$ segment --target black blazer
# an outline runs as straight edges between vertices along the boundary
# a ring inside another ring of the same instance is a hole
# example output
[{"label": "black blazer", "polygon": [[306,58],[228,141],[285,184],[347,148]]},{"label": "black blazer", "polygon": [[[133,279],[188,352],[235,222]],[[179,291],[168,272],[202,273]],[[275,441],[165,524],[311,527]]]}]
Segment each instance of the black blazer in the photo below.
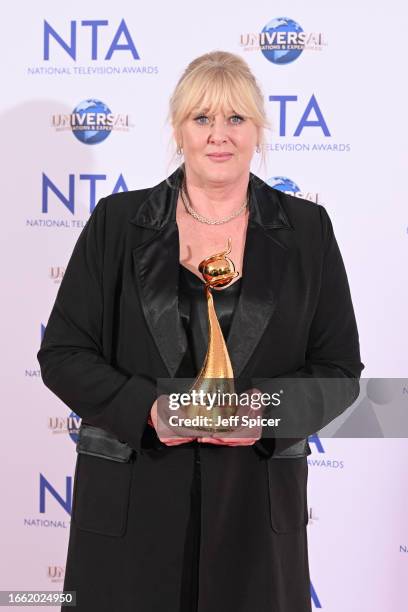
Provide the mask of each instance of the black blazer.
[{"label": "black blazer", "polygon": [[[274,438],[264,436],[252,446],[233,447],[196,444],[169,447],[161,443],[147,421],[156,393],[156,378],[174,377],[187,346],[178,311],[179,240],[175,213],[181,169],[171,176],[172,189],[165,180],[155,187],[108,196],[98,203],[77,241],[58,292],[38,354],[44,384],[82,418],[77,451],[70,532],[64,589],[77,591],[77,612],[128,610],[180,612],[193,609],[192,579],[199,553],[199,610],[304,612],[311,609],[306,530],[307,520],[308,437]],[[235,377],[267,387],[279,377],[295,377],[310,384],[285,410],[308,436],[348,406],[356,396],[361,368],[358,336],[346,274],[328,214],[324,208],[275,190],[250,174],[250,206],[240,294],[227,342]],[[333,378],[336,393],[329,397],[318,381]],[[194,547],[201,528],[199,551]],[[194,501],[199,489],[202,501]],[[310,393],[311,381],[317,387]]]},{"label": "black blazer", "polygon": [[[187,339],[179,316],[177,297],[179,250],[176,204],[182,170],[180,166],[169,179],[172,187],[164,180],[154,187],[107,196],[98,202],[76,243],[53,307],[38,355],[43,380],[46,386],[87,423],[99,426],[136,450],[163,446],[146,422],[156,394],[156,379],[174,377],[187,346]],[[336,387],[335,400],[324,420],[307,392],[302,394],[300,406],[308,428],[304,435],[313,433],[349,406],[359,393],[355,382],[364,367],[360,360],[358,333],[346,273],[329,216],[324,207],[275,190],[250,173],[250,208],[242,274],[242,289],[234,315],[227,344],[235,376],[248,381],[266,379],[263,390],[268,389],[268,380],[278,377],[337,378],[347,382]],[[306,438],[274,440],[264,436],[253,448],[266,456],[297,456],[311,453]]]}]

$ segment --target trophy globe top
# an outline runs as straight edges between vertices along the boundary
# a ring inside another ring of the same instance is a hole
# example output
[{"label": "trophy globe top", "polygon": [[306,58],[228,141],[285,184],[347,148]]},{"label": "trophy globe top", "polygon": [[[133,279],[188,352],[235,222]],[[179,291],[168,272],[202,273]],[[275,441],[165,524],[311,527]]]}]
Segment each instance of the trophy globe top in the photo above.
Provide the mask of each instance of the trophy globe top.
[{"label": "trophy globe top", "polygon": [[227,249],[219,253],[213,255],[201,261],[198,268],[202,275],[207,287],[224,287],[230,284],[231,281],[240,274],[235,269],[234,263],[232,261],[227,255],[231,250],[231,238],[228,238],[228,244]]}]

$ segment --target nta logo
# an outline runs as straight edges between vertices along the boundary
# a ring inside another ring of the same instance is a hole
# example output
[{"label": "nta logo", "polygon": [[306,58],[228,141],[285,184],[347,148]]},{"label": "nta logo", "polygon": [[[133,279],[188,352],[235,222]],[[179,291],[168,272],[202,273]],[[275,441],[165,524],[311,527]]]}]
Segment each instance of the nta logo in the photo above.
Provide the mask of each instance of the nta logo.
[{"label": "nta logo", "polygon": [[[101,52],[99,41],[99,36],[100,28],[104,28],[109,26],[109,20],[83,20],[79,22],[81,38],[86,37],[89,42],[90,60],[111,60],[114,53],[118,51],[124,51],[129,53],[134,60],[139,60],[140,58],[128,28],[124,19],[122,19],[117,29],[114,33],[108,48]],[[72,60],[76,61],[77,57],[77,44],[78,24],[74,20],[70,22],[70,34],[66,32],[62,35],[44,19],[43,46],[43,60],[50,60],[50,48],[61,48]],[[98,56],[102,53],[103,57]]]}]

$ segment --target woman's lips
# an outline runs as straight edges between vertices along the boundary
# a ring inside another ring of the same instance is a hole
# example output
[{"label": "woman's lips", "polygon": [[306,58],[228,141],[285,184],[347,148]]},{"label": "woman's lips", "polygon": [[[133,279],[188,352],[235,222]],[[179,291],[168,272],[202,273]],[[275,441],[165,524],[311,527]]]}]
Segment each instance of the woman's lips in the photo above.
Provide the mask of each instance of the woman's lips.
[{"label": "woman's lips", "polygon": [[218,162],[229,160],[232,156],[232,154],[230,153],[216,153],[214,154],[208,154],[208,157],[212,160]]}]

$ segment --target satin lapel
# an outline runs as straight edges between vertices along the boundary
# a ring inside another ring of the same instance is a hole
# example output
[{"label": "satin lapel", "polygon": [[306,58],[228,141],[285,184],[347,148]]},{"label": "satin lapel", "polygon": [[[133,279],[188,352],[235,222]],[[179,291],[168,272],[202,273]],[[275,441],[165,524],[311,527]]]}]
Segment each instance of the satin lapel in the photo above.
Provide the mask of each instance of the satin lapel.
[{"label": "satin lapel", "polygon": [[255,223],[248,222],[248,227],[244,254],[240,297],[234,312],[227,343],[227,347],[231,360],[235,378],[239,377],[258,344],[276,308],[281,284],[291,251],[288,245],[272,236],[277,233],[275,229],[267,229]]},{"label": "satin lapel", "polygon": [[153,239],[140,245],[133,250],[133,258],[138,286],[145,318],[160,354],[168,370],[170,377],[174,377],[183,356],[187,348],[187,340],[178,309],[179,242],[177,223],[170,222],[160,231],[155,231]]}]

